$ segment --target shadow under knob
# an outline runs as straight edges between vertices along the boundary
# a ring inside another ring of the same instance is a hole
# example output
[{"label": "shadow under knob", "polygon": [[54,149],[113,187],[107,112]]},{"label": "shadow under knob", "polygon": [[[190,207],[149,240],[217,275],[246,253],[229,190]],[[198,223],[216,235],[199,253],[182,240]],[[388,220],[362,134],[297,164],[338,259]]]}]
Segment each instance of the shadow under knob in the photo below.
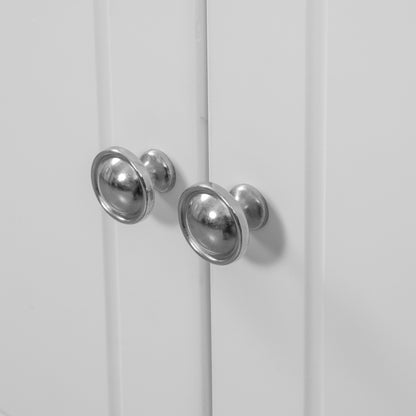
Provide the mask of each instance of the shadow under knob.
[{"label": "shadow under knob", "polygon": [[241,257],[245,252],[248,246],[250,230],[256,230],[264,226],[268,219],[268,209],[266,201],[260,192],[255,188],[246,184],[237,185],[229,192],[215,183],[202,183],[193,186],[184,191],[179,202],[178,211],[180,226],[185,238],[196,253],[206,260],[214,264],[223,265],[231,263]]},{"label": "shadow under knob", "polygon": [[91,180],[96,197],[103,208],[110,216],[119,221],[126,224],[136,223],[146,217],[154,207],[154,190],[161,192],[167,192],[174,187],[176,179],[174,166],[166,154],[158,150],[149,150],[139,158],[131,152],[121,147],[110,147],[97,155],[94,159],[91,169]]}]

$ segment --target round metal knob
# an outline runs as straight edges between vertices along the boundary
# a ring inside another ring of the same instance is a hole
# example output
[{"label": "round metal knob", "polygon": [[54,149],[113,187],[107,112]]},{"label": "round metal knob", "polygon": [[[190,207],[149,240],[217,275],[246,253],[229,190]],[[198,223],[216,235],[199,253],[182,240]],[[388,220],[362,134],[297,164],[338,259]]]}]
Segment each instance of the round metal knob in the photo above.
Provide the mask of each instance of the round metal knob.
[{"label": "round metal knob", "polygon": [[103,209],[113,218],[123,223],[128,224],[136,223],[146,217],[154,207],[154,190],[161,192],[167,192],[174,187],[176,179],[174,166],[166,154],[158,150],[149,150],[139,158],[131,152],[121,147],[111,147],[97,154],[92,164],[91,173],[92,185],[96,196]]},{"label": "round metal knob", "polygon": [[230,192],[215,183],[200,183],[185,190],[180,199],[178,209],[179,220],[181,229],[186,239],[194,251],[206,260],[214,264],[221,265],[229,264],[242,256],[248,247],[249,235],[250,230],[257,230],[264,226],[268,219],[268,209],[266,201],[260,192],[252,186],[245,184],[238,185],[232,188]]}]

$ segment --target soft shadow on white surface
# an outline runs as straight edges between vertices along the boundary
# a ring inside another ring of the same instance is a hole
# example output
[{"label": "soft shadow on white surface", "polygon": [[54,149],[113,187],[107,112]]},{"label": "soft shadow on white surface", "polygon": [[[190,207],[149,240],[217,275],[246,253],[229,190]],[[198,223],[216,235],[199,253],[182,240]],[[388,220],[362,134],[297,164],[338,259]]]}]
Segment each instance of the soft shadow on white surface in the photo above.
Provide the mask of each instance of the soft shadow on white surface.
[{"label": "soft shadow on white surface", "polygon": [[246,259],[253,263],[266,265],[271,264],[279,260],[284,253],[285,245],[285,232],[283,224],[277,212],[273,206],[269,205],[269,219],[264,228],[250,233],[250,239],[249,246],[245,255]]},{"label": "soft shadow on white surface", "polygon": [[153,211],[150,215],[154,217],[157,221],[163,223],[167,225],[174,225],[178,224],[178,216],[177,212],[179,199],[182,193],[187,187],[182,172],[175,165],[176,177],[176,182],[174,187],[171,191],[164,193],[160,193],[156,191],[155,204]]}]

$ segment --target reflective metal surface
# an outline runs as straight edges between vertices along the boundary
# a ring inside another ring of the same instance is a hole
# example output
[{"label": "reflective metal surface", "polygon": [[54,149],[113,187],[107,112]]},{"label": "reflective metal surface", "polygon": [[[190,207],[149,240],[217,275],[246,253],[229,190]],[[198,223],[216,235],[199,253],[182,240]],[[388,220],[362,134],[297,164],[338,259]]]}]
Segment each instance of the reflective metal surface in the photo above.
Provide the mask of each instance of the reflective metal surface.
[{"label": "reflective metal surface", "polygon": [[106,212],[115,219],[126,224],[136,223],[146,217],[154,207],[154,189],[164,193],[173,188],[175,181],[175,171],[172,163],[164,153],[157,150],[151,150],[145,153],[140,159],[130,151],[121,147],[112,147],[101,152],[95,157],[91,169],[91,177],[93,189],[98,200]]},{"label": "reflective metal surface", "polygon": [[179,222],[183,233],[190,246],[204,259],[214,264],[223,265],[231,263],[241,257],[247,249],[250,229],[259,229],[267,223],[268,213],[267,204],[260,192],[250,185],[239,185],[233,188],[231,193],[214,183],[201,183],[188,188],[181,196],[178,207]]},{"label": "reflective metal surface", "polygon": [[246,184],[241,184],[234,187],[230,190],[230,193],[243,209],[245,215],[249,226],[250,230],[257,230],[261,228],[266,224],[269,215],[267,203],[262,194],[253,186]]},{"label": "reflective metal surface", "polygon": [[151,178],[155,189],[159,192],[164,193],[170,191],[174,187],[176,180],[176,176],[174,166],[166,154],[159,150],[152,149],[143,154],[140,159],[149,174]]}]

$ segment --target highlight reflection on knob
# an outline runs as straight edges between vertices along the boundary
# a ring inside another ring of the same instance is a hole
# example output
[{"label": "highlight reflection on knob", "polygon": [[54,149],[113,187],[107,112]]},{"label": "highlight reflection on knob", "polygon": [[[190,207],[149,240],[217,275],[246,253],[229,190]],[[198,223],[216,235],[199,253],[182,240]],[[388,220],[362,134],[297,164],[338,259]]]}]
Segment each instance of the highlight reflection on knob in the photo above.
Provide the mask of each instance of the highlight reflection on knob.
[{"label": "highlight reflection on knob", "polygon": [[139,158],[131,152],[121,147],[111,147],[97,154],[92,164],[91,171],[92,185],[96,196],[103,209],[113,218],[123,223],[128,224],[136,223],[146,217],[154,207],[154,190],[161,192],[168,192],[174,187],[176,179],[175,169],[167,155],[157,149],[149,150]]},{"label": "highlight reflection on knob", "polygon": [[179,202],[178,211],[180,227],[186,239],[195,252],[211,263],[221,265],[229,264],[242,256],[248,247],[249,235],[250,230],[257,230],[266,224],[268,217],[268,209],[266,201],[260,192],[252,186],[245,184],[237,185],[229,192],[215,183],[201,183],[188,188],[182,195]]}]

